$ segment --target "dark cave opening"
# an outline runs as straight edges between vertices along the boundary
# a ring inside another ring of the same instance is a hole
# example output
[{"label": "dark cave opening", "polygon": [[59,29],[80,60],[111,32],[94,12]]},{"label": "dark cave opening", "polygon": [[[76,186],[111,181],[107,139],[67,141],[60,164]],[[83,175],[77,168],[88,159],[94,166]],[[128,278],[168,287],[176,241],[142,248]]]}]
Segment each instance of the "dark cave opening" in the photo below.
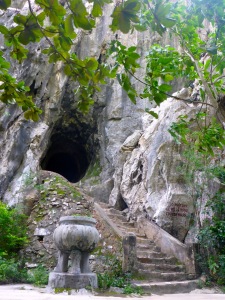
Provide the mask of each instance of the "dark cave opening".
[{"label": "dark cave opening", "polygon": [[124,209],[128,208],[127,204],[126,203],[122,197],[122,196],[121,194],[118,200],[116,205],[116,209],[120,210],[121,211],[126,210]]},{"label": "dark cave opening", "polygon": [[85,147],[76,141],[65,138],[58,134],[57,134],[52,137],[50,146],[44,158],[41,163],[42,169],[55,172],[65,177],[69,181],[73,183],[80,181],[85,174],[87,170],[89,163]]}]

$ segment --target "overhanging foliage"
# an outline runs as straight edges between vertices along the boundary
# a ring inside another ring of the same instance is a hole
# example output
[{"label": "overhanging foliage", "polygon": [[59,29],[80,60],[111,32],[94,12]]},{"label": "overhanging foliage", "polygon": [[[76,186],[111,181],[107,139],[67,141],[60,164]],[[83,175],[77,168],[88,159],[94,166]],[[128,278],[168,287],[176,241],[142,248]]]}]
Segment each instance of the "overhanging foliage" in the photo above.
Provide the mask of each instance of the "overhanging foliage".
[{"label": "overhanging foliage", "polygon": [[[49,63],[64,62],[64,73],[79,84],[76,91],[78,98],[78,106],[82,112],[87,112],[93,103],[93,97],[95,93],[101,90],[101,85],[107,83],[110,78],[117,78],[130,99],[134,103],[145,97],[158,106],[170,96],[172,82],[176,78],[186,78],[190,82],[198,80],[200,87],[197,103],[201,102],[203,106],[212,107],[218,120],[218,102],[225,91],[224,83],[225,53],[225,38],[223,33],[225,29],[225,20],[224,16],[225,6],[225,0],[210,1],[191,0],[187,6],[185,1],[172,2],[165,0],[128,0],[115,2],[111,0],[91,0],[87,2],[80,0],[66,0],[64,4],[57,0],[34,0],[36,8],[34,12],[32,0],[27,0],[29,10],[27,14],[17,13],[14,18],[14,24],[8,29],[4,24],[0,24],[0,32],[4,37],[6,46],[10,48],[10,55],[20,63],[27,58],[28,51],[26,46],[31,43],[38,42],[42,39],[46,39],[46,47],[42,52],[49,57]],[[89,31],[95,28],[97,18],[103,15],[103,6],[109,4],[114,6],[110,28],[114,32],[129,34],[135,30],[140,31],[149,30],[162,35],[167,32],[179,41],[179,52],[170,46],[153,45],[146,55],[147,66],[146,75],[141,79],[135,75],[140,66],[138,61],[140,57],[135,45],[128,48],[115,39],[108,48],[108,56],[113,56],[114,63],[100,62],[94,57],[88,57],[82,60],[72,50],[77,38],[77,34],[79,30]],[[36,121],[41,111],[34,103],[29,93],[29,87],[25,86],[23,82],[17,82],[9,73],[10,66],[4,57],[4,53],[0,51],[0,100],[7,104],[17,103],[25,113],[25,118]],[[0,0],[0,8],[4,12],[11,4],[11,0]],[[138,92],[132,82],[133,77],[143,85],[142,91]],[[156,112],[146,110],[156,118]],[[178,100],[188,100],[177,97],[173,97]],[[208,29],[203,25],[208,21]],[[196,100],[189,98],[189,102]]]}]

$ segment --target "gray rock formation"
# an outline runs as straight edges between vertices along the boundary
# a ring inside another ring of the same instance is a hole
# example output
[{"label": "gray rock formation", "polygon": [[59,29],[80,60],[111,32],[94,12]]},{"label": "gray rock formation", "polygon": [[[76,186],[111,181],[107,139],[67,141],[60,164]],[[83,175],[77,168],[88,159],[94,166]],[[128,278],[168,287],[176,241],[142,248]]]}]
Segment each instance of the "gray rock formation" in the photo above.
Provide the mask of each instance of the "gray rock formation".
[{"label": "gray rock formation", "polygon": [[[80,177],[84,175],[88,165],[98,152],[101,160],[102,170],[102,181],[106,181],[113,175],[115,168],[113,159],[122,142],[139,126],[139,119],[148,103],[140,103],[137,107],[132,104],[117,82],[110,82],[101,93],[94,96],[97,103],[87,117],[83,115],[76,109],[76,96],[73,92],[74,86],[63,73],[61,63],[48,64],[47,59],[40,51],[46,46],[44,42],[29,46],[29,57],[20,65],[12,62],[12,74],[19,80],[23,80],[29,86],[37,104],[42,108],[43,112],[39,122],[35,123],[24,120],[21,110],[16,107],[7,107],[1,103],[0,119],[1,123],[0,140],[2,146],[0,150],[1,161],[0,180],[0,197],[11,205],[21,202],[23,197],[20,192],[23,186],[26,177],[40,169],[45,169],[50,157],[58,155],[52,151],[66,143],[66,147],[79,148],[76,153],[86,153],[80,155],[85,162]],[[83,58],[88,55],[98,57],[104,54],[105,48],[114,36],[107,30],[113,5],[109,5],[103,17],[99,19],[95,30],[90,34],[82,32],[78,33],[79,39],[73,49]],[[135,33],[130,37],[119,36],[130,44],[135,43],[144,51],[155,37],[148,39],[146,33],[139,35]],[[10,8],[1,19],[3,23],[8,25],[12,24],[14,16],[19,10]],[[19,7],[20,14],[27,11],[27,3],[23,1]],[[77,167],[82,169],[78,162],[73,162]],[[8,50],[3,47],[7,58]],[[0,43],[4,45],[2,39]]]},{"label": "gray rock formation", "polygon": [[148,217],[156,222],[160,226],[179,239],[184,240],[189,228],[189,224],[193,211],[193,200],[184,181],[179,172],[179,166],[182,161],[180,153],[181,147],[176,144],[168,131],[171,124],[181,114],[187,113],[191,114],[195,112],[196,108],[193,104],[187,105],[176,100],[169,99],[158,108],[159,119],[154,119],[149,116],[143,115],[142,120],[143,132],[135,148],[129,152],[125,152],[123,145],[118,155],[119,166],[123,162],[119,171],[117,168],[117,176],[115,176],[115,181],[114,188],[110,196],[110,200],[112,204],[117,203],[118,196],[116,192],[120,194],[120,196],[126,203],[129,208],[130,216],[134,218],[138,215],[145,213]]},{"label": "gray rock formation", "polygon": [[[195,114],[197,106],[170,99],[163,103],[158,110],[160,119],[154,119],[145,112],[145,108],[151,108],[151,104],[144,100],[138,101],[137,105],[133,104],[117,82],[112,80],[105,86],[99,94],[94,95],[95,104],[87,116],[83,115],[78,111],[76,103],[76,96],[73,92],[75,85],[63,74],[61,63],[49,64],[46,58],[41,52],[45,45],[43,40],[40,44],[29,45],[29,57],[20,65],[12,62],[12,74],[29,85],[36,102],[42,108],[43,113],[39,121],[35,123],[24,119],[21,110],[14,106],[6,106],[0,103],[0,165],[0,198],[10,205],[24,204],[28,213],[32,210],[32,201],[26,202],[26,195],[34,193],[28,190],[28,185],[35,184],[36,174],[41,169],[57,172],[72,182],[77,182],[98,201],[109,203],[117,208],[122,209],[128,208],[130,218],[134,218],[143,213],[180,240],[184,240],[190,226],[190,221],[193,211],[193,200],[182,178],[177,170],[181,162],[180,146],[176,145],[167,130],[178,115],[186,113]],[[99,18],[96,28],[90,33],[78,32],[79,39],[74,47],[75,51],[83,58],[87,56],[104,57],[105,48],[114,37],[108,30],[113,5],[108,5],[103,17]],[[144,66],[144,60],[143,55],[148,49],[151,44],[162,42],[162,38],[155,34],[147,32],[141,33],[134,32],[131,36],[119,33],[117,38],[127,45],[136,45],[141,55],[140,64]],[[90,187],[87,178],[81,182],[82,177],[86,174],[89,166],[93,166],[98,159],[102,170],[98,177],[99,181]],[[4,24],[11,25],[17,10],[10,8],[1,19]],[[21,1],[21,5],[17,6],[22,12],[27,10],[26,1]],[[137,77],[143,77],[143,68],[138,72]],[[138,90],[142,88],[138,82],[133,81]],[[163,37],[164,43],[169,43],[169,37]],[[7,57],[8,51],[0,40]],[[177,45],[174,40],[170,44]]]}]

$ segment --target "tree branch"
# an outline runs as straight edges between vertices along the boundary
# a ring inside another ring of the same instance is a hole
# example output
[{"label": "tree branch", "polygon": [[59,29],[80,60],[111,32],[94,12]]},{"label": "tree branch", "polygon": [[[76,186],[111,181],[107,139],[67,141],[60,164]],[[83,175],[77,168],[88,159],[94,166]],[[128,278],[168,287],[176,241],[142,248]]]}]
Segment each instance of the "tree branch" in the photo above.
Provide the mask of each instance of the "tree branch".
[{"label": "tree branch", "polygon": [[214,107],[214,106],[208,103],[200,101],[195,101],[191,99],[185,99],[175,96],[172,95],[166,92],[162,91],[159,89],[143,81],[138,78],[129,70],[125,69],[127,73],[128,73],[134,78],[141,83],[152,88],[169,97],[172,98],[190,103],[198,103],[200,104],[209,106]]},{"label": "tree branch", "polygon": [[[55,46],[52,42],[46,35],[44,32],[46,30],[40,26],[39,22],[34,12],[33,11],[30,0],[28,0],[29,8],[30,12],[32,15],[36,20],[38,26],[43,36],[51,47],[53,47],[57,54],[59,54],[62,58],[64,62],[68,64],[71,68],[73,71],[73,65],[72,67],[71,61],[64,57],[61,52],[58,51]],[[78,67],[83,68],[84,68],[84,67],[78,64],[73,62],[74,65],[75,63]]]}]

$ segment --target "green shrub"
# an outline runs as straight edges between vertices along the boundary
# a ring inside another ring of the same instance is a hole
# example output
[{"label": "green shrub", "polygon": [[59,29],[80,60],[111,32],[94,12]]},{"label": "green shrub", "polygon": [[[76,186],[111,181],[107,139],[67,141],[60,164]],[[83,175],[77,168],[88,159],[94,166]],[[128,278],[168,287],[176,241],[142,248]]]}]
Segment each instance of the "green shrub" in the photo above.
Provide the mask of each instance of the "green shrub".
[{"label": "green shrub", "polygon": [[48,280],[49,272],[44,266],[40,265],[38,267],[30,271],[29,272],[27,280],[30,283],[34,284],[36,286],[43,286],[48,284]]},{"label": "green shrub", "polygon": [[26,282],[27,278],[27,273],[25,269],[23,269],[22,264],[17,261],[13,258],[11,259],[7,259],[0,256],[0,282],[1,284],[6,283]]},{"label": "green shrub", "polygon": [[221,183],[225,183],[225,171],[224,167],[218,166],[216,166],[212,168],[211,171],[213,175],[217,177],[220,181]]},{"label": "green shrub", "polygon": [[204,273],[208,275],[209,279],[217,282],[218,284],[223,285],[225,284],[225,220],[225,193],[217,193],[207,204],[206,208],[206,212],[208,215],[212,214],[212,217],[208,218],[204,223],[199,233],[198,239],[202,249],[200,257],[200,265]]},{"label": "green shrub", "polygon": [[123,290],[123,294],[134,294],[143,295],[143,291],[141,287],[139,286],[132,286],[131,284],[127,284],[124,288]]},{"label": "green shrub", "polygon": [[47,285],[48,281],[48,277],[49,273],[47,269],[41,265],[40,265],[36,268],[30,271],[27,270],[21,262],[16,260],[15,258],[8,259],[0,256],[0,284],[13,283],[31,283],[37,286],[42,286]]},{"label": "green shrub", "polygon": [[142,289],[138,287],[133,287],[131,284],[131,274],[129,273],[124,273],[122,269],[122,265],[121,261],[114,256],[110,254],[107,258],[107,264],[109,267],[107,271],[106,271],[102,274],[97,274],[98,276],[98,283],[99,289],[106,290],[110,288],[111,287],[116,287],[123,288],[123,292],[124,294],[128,294],[135,293],[142,294]]},{"label": "green shrub", "polygon": [[111,286],[115,287],[119,287],[121,288],[125,286],[126,280],[126,275],[123,273],[122,268],[122,264],[120,260],[116,257],[113,255],[109,255],[108,254],[106,263],[109,269],[102,274],[98,274],[98,284],[100,289],[106,290],[110,288]]},{"label": "green shrub", "polygon": [[26,230],[26,223],[27,217],[23,214],[19,213],[17,209],[13,208],[9,208],[5,203],[0,202],[0,255],[7,255],[11,257],[17,253],[24,246],[28,239],[27,237]]}]

